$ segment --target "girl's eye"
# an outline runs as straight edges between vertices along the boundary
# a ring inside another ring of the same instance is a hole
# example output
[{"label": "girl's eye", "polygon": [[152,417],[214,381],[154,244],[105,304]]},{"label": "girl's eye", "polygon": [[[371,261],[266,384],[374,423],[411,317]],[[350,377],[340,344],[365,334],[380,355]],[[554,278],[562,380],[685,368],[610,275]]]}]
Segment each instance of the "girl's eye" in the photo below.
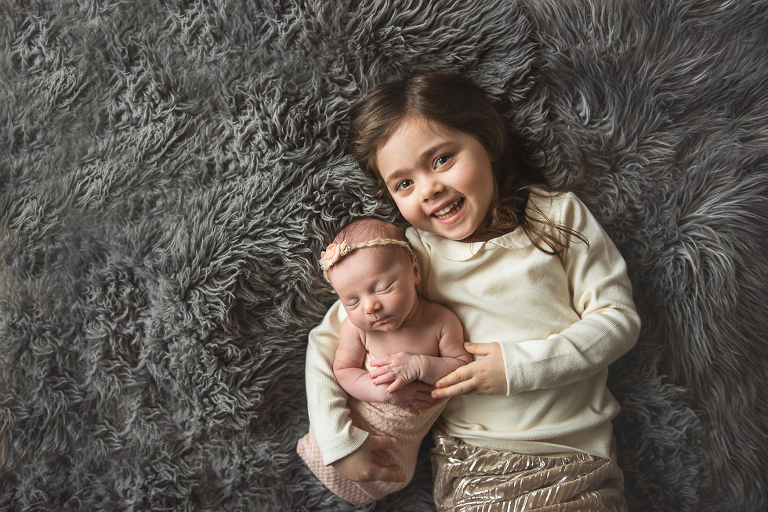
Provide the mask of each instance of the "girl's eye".
[{"label": "girl's eye", "polygon": [[385,293],[389,291],[393,288],[394,284],[395,283],[392,283],[388,285],[384,285],[376,290],[376,293]]},{"label": "girl's eye", "polygon": [[440,167],[446,164],[450,160],[451,156],[452,155],[446,154],[437,157],[435,161],[435,167]]},{"label": "girl's eye", "polygon": [[413,183],[413,181],[408,179],[404,179],[406,180],[402,180],[396,184],[395,189],[395,191],[399,191],[404,190],[410,187]]}]

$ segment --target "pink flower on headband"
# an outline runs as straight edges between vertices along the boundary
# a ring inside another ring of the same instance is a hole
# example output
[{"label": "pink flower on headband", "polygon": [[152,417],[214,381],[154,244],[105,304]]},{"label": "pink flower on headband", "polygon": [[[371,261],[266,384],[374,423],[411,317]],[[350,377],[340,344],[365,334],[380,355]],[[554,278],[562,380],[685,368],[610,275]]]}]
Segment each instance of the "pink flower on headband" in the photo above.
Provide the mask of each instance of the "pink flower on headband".
[{"label": "pink flower on headband", "polygon": [[328,246],[326,250],[322,253],[321,258],[321,262],[324,269],[329,269],[332,265],[336,263],[340,257],[341,253],[341,248],[340,244],[334,243]]}]

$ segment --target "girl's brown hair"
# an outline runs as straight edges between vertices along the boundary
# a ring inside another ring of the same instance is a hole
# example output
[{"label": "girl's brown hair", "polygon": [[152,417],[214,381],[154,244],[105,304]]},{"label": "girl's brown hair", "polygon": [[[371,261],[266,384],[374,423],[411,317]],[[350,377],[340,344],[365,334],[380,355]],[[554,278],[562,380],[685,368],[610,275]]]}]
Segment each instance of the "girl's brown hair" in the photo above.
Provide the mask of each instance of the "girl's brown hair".
[{"label": "girl's brown hair", "polygon": [[519,227],[537,248],[548,254],[560,254],[568,245],[556,233],[574,236],[586,242],[580,234],[551,222],[540,210],[535,219],[526,214],[532,186],[549,191],[542,169],[527,158],[524,141],[509,132],[504,120],[486,95],[470,80],[462,75],[436,72],[420,73],[407,72],[397,74],[371,88],[366,95],[351,107],[348,140],[348,151],[365,173],[377,180],[377,194],[384,197],[388,192],[377,167],[377,152],[404,120],[414,115],[474,136],[483,146],[491,157],[497,191],[497,199],[491,204],[484,226],[472,238],[486,240],[508,233]]}]

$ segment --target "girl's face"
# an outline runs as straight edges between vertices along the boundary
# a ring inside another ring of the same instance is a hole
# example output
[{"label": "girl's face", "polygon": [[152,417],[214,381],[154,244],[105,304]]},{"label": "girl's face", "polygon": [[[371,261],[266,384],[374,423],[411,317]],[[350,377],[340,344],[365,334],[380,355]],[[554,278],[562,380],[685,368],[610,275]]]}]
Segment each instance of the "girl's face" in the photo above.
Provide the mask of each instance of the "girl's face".
[{"label": "girl's face", "polygon": [[456,241],[468,238],[480,228],[496,195],[495,181],[490,156],[483,146],[474,136],[419,117],[412,117],[404,121],[378,151],[376,162],[382,178],[401,213],[415,227]]}]

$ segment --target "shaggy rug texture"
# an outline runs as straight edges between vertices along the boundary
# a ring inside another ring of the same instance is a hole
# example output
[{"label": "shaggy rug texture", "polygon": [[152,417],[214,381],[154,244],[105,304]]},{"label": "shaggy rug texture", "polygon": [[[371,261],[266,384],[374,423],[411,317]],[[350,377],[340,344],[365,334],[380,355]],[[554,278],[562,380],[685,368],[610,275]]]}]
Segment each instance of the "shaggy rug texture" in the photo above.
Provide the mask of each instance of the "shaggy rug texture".
[{"label": "shaggy rug texture", "polygon": [[[295,453],[295,444],[308,428],[303,371],[307,335],[334,300],[316,260],[338,227],[355,216],[376,214],[393,220],[397,212],[371,198],[371,186],[344,154],[348,107],[385,73],[401,67],[463,71],[483,86],[518,132],[541,142],[548,152],[548,176],[557,185],[584,162],[591,177],[576,191],[603,224],[627,260],[643,327],[637,347],[612,366],[609,386],[624,408],[614,423],[630,508],[635,511],[765,511],[768,501],[768,131],[768,2],[733,0],[510,0],[461,2],[454,0],[5,0],[0,3],[0,435],[0,509],[12,511],[160,511],[347,511],[356,509],[323,489]],[[379,511],[433,511],[428,444],[424,443],[415,481],[403,491],[364,509]]]}]

